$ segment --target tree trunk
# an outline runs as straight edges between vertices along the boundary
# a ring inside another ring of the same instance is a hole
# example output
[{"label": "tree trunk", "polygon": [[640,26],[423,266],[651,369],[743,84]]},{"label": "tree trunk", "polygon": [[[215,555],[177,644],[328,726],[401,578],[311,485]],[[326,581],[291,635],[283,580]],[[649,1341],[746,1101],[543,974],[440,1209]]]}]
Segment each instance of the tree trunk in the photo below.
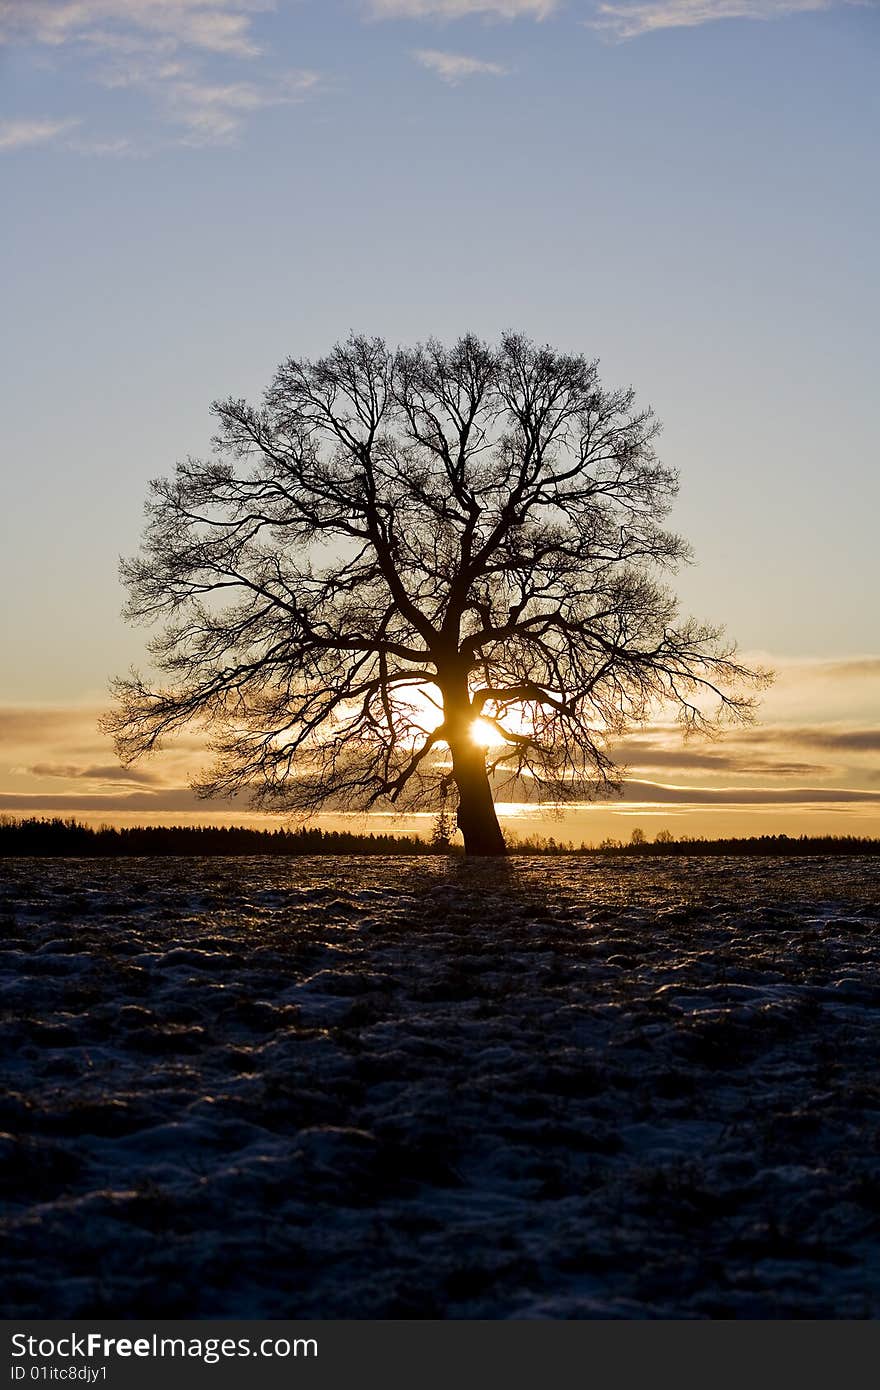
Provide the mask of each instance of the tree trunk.
[{"label": "tree trunk", "polygon": [[452,664],[441,673],[440,686],[443,695],[445,736],[452,755],[452,774],[458,793],[457,825],[463,836],[466,855],[506,855],[504,838],[498,821],[486,767],[486,750],[477,745],[473,737],[474,712],[468,689],[467,670]]},{"label": "tree trunk", "polygon": [[468,855],[506,855],[506,846],[496,813],[485,762],[485,751],[474,743],[469,732],[452,744],[453,776],[458,792],[457,824],[463,835],[465,851]]}]

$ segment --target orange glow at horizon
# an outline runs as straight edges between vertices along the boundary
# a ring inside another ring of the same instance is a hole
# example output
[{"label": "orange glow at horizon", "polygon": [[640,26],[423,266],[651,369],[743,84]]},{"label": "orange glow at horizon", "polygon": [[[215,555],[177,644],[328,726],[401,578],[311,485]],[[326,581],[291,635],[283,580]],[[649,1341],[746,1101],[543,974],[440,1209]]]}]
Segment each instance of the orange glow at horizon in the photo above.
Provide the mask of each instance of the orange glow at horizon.
[{"label": "orange glow at horizon", "polygon": [[[716,740],[682,740],[680,730],[659,717],[615,742],[609,750],[624,770],[625,796],[565,810],[561,820],[553,806],[499,799],[498,814],[512,830],[596,843],[607,835],[627,839],[634,823],[651,835],[661,828],[694,835],[761,834],[854,834],[880,836],[880,777],[876,765],[880,740],[880,655],[782,661],[762,653],[758,659],[779,669],[777,684],[763,696],[757,724],[730,729]],[[97,720],[106,707],[100,693],[75,704],[0,704],[0,815],[74,817],[95,823],[140,824],[285,824],[291,816],[254,811],[243,801],[200,802],[189,786],[205,761],[204,737],[197,731],[171,741],[161,755],[128,768],[119,765],[109,739],[98,731]],[[328,809],[318,819],[323,826],[386,827],[395,816],[394,829],[425,832],[432,816],[374,811],[351,816]],[[442,722],[437,689],[428,685],[424,691],[411,691],[400,721],[414,742]],[[481,725],[473,717],[475,745],[497,750],[501,736],[487,717]],[[513,707],[503,710],[503,724],[516,732],[528,732],[528,710]],[[437,771],[449,769],[446,747],[437,746]]]}]

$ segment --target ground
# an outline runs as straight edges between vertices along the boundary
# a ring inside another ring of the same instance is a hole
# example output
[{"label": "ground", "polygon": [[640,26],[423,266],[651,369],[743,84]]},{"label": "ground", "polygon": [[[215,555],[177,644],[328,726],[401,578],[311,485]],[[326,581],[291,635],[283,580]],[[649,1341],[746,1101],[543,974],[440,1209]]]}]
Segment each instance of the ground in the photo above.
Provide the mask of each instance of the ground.
[{"label": "ground", "polygon": [[880,1317],[880,861],[873,859],[564,858],[485,864],[441,858],[7,860],[0,874],[2,1053],[8,1091],[0,1104],[2,1309],[5,1317],[734,1317]]}]

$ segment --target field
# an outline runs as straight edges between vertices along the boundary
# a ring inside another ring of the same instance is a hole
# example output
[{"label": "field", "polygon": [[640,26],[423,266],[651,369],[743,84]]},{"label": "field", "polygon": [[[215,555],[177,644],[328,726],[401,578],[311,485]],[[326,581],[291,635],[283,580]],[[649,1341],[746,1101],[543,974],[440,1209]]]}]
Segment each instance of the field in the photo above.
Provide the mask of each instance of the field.
[{"label": "field", "polygon": [[880,862],[875,858],[525,858],[498,865],[440,858],[249,859],[7,860],[0,880],[2,1052],[6,1091],[0,1107],[2,1313],[8,1317],[776,1318],[880,1317]]}]

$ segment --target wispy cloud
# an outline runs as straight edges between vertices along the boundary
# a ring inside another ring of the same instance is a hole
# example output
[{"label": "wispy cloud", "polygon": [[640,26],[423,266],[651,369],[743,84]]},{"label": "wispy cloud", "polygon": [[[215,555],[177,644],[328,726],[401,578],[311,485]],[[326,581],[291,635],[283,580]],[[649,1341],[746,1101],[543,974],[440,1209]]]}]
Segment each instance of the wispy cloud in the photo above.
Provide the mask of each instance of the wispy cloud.
[{"label": "wispy cloud", "polygon": [[[256,14],[276,9],[274,0],[0,0],[0,44],[15,42],[44,45],[85,62],[86,79],[109,90],[136,89],[147,95],[162,120],[179,126],[183,144],[229,143],[238,135],[248,117],[262,109],[300,101],[319,85],[319,74],[305,68],[280,72],[269,65],[252,29]],[[84,138],[69,146],[84,153],[111,154],[135,152],[131,139],[112,133],[110,137]],[[263,58],[256,81],[240,66]]]},{"label": "wispy cloud", "polygon": [[818,725],[811,727],[797,727],[777,726],[753,729],[749,733],[749,742],[782,744],[851,753],[880,753],[880,727],[836,727],[832,725]]},{"label": "wispy cloud", "polygon": [[78,125],[78,120],[72,118],[64,120],[39,120],[17,119],[0,122],[0,152],[7,152],[34,146],[52,143]]},{"label": "wispy cloud", "polygon": [[135,152],[131,139],[123,137],[112,139],[83,139],[77,138],[66,141],[66,148],[80,154],[85,155],[103,157],[120,157]]},{"label": "wispy cloud", "polygon": [[276,83],[268,86],[245,82],[218,84],[195,81],[177,81],[170,84],[165,94],[167,111],[171,119],[187,128],[193,143],[216,143],[228,140],[238,134],[246,116],[261,109],[301,100],[318,82],[318,74],[304,71],[286,75]]},{"label": "wispy cloud", "polygon": [[481,60],[469,56],[432,49],[422,49],[414,51],[413,56],[420,65],[435,73],[445,82],[451,85],[457,85],[467,78],[480,75],[501,76],[509,75],[510,69],[494,62]]},{"label": "wispy cloud", "polygon": [[833,680],[859,680],[880,678],[880,657],[868,656],[834,661],[812,663],[809,669],[814,673]]},{"label": "wispy cloud", "polygon": [[[880,806],[880,792],[857,788],[828,788],[716,787],[673,785],[634,780],[624,783],[622,797],[607,804],[607,810],[622,806],[717,808],[838,808],[862,806],[868,808]],[[176,811],[199,812],[219,822],[229,810],[234,810],[241,820],[248,807],[228,798],[216,798],[207,804],[187,787],[167,787],[156,790],[146,788],[116,793],[99,792],[49,793],[34,790],[20,793],[0,792],[0,812],[23,815],[51,811],[56,814],[145,812],[154,816]],[[569,810],[594,810],[597,803],[578,803],[569,805]],[[512,803],[529,809],[528,803]]]},{"label": "wispy cloud", "polygon": [[0,41],[21,38],[53,46],[79,42],[92,47],[114,49],[196,47],[212,52],[251,57],[260,52],[251,32],[252,13],[275,8],[271,0],[0,0]]},{"label": "wispy cloud", "polygon": [[[169,788],[158,792],[139,790],[123,793],[0,793],[0,812],[16,815],[28,815],[37,812],[49,812],[57,814],[145,812],[154,815],[178,811],[205,811],[205,803],[192,791],[186,788]],[[222,811],[237,807],[237,803],[230,798],[218,798],[210,804]],[[219,819],[215,810],[212,818]]]},{"label": "wispy cloud", "polygon": [[738,19],[767,20],[778,19],[800,13],[820,12],[843,4],[860,4],[864,0],[603,0],[596,8],[594,17],[586,22],[616,39],[631,39],[657,30],[699,26],[713,21]]},{"label": "wispy cloud", "polygon": [[152,65],[139,59],[116,61],[99,75],[98,79],[105,87],[139,89],[150,95],[165,119],[183,128],[185,143],[203,144],[228,142],[238,135],[247,117],[266,108],[297,103],[305,99],[320,83],[320,75],[315,71],[298,69],[256,82],[250,81],[217,82],[208,80],[196,66],[179,61]]},{"label": "wispy cloud", "polygon": [[157,781],[156,777],[142,769],[126,767],[120,764],[72,764],[38,763],[21,770],[26,774],[34,778],[83,781],[100,784],[123,782],[141,785],[152,785]]},{"label": "wispy cloud", "polygon": [[[122,788],[159,790],[184,788],[205,755],[204,739],[197,734],[174,741],[160,762],[126,768],[116,760],[110,739],[97,728],[101,707],[87,705],[66,707],[0,706],[0,786],[11,795],[36,806],[42,797],[94,795],[112,786],[122,796]],[[74,784],[77,792],[45,786],[46,779]]]},{"label": "wispy cloud", "polygon": [[101,712],[100,707],[86,706],[74,706],[9,705],[0,707],[0,746],[43,745],[52,740],[81,739],[86,732],[94,738],[98,718]]},{"label": "wispy cloud", "polygon": [[[787,758],[763,756],[748,744],[742,746],[726,740],[720,752],[714,743],[707,747],[681,741],[680,734],[676,742],[668,742],[636,737],[629,737],[611,752],[615,760],[630,771],[687,770],[709,776],[720,774],[741,776],[814,777],[827,775],[835,770],[826,765]],[[777,730],[772,741],[774,748],[784,744],[784,739]]]},{"label": "wispy cloud", "polygon": [[367,12],[374,19],[459,19],[474,16],[492,17],[506,19],[528,18],[543,20],[560,9],[560,0],[367,0]]},{"label": "wispy cloud", "polygon": [[695,805],[725,805],[730,806],[749,805],[824,805],[880,802],[880,792],[861,788],[804,787],[790,788],[768,787],[723,787],[668,785],[647,781],[629,780],[623,783],[623,799],[644,804],[660,804],[673,803]]}]

